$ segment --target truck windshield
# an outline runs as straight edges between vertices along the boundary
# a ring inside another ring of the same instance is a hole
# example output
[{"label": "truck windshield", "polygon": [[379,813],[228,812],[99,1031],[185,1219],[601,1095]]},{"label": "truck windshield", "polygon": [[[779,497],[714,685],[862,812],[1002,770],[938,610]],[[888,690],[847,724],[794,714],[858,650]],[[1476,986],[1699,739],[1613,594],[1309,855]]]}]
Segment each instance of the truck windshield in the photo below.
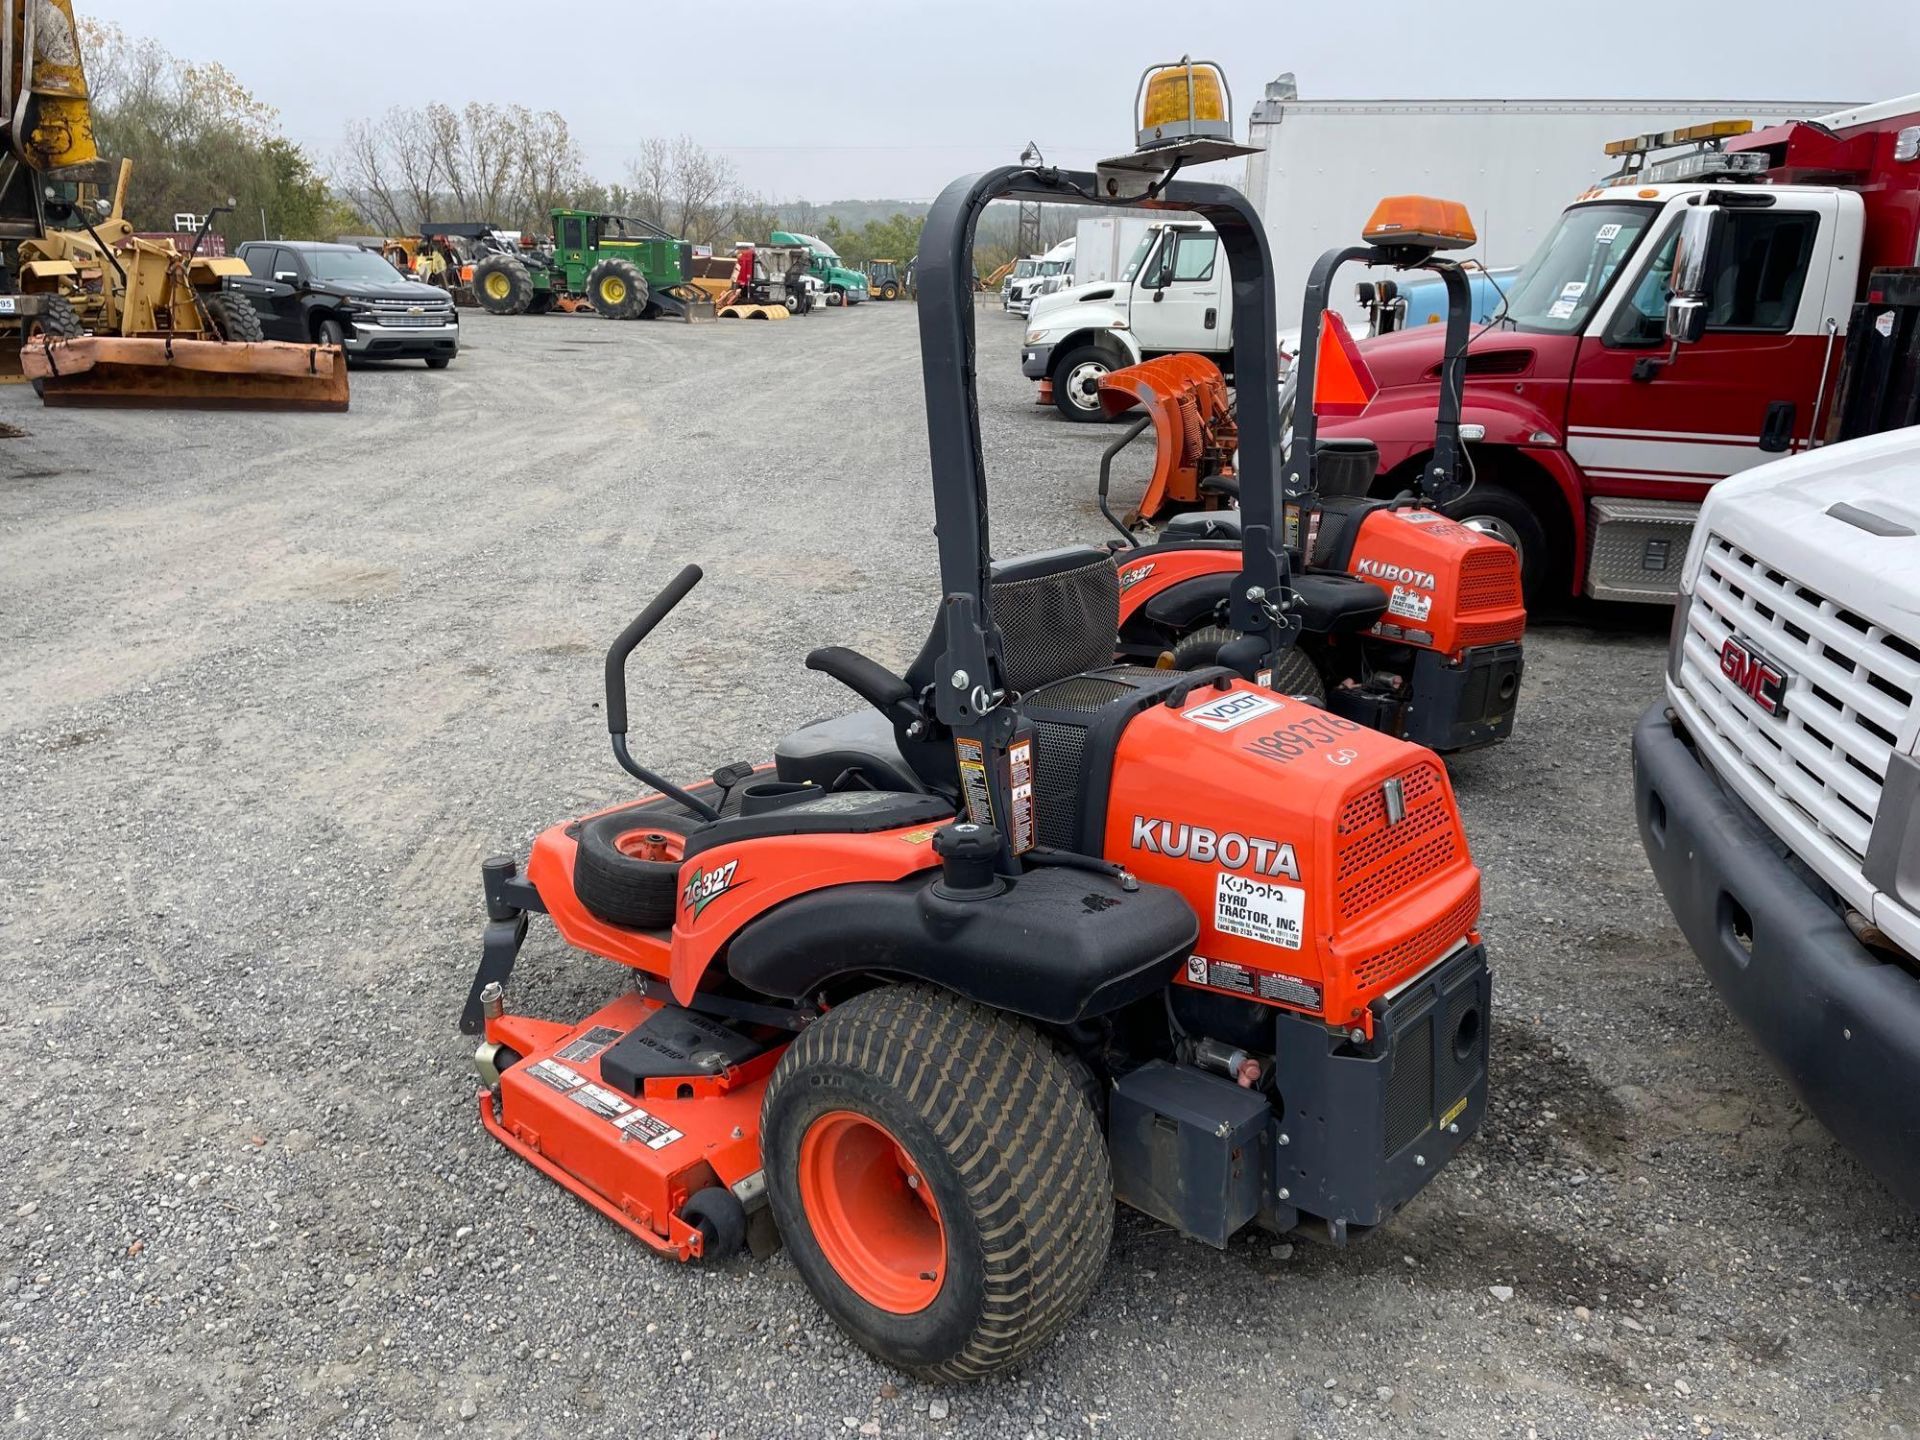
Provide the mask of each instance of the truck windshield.
[{"label": "truck windshield", "polygon": [[1150,230],[1141,238],[1118,278],[1123,283],[1131,283],[1140,271],[1159,236],[1158,230]]},{"label": "truck windshield", "polygon": [[1509,288],[1500,317],[1522,332],[1571,334],[1580,332],[1658,212],[1658,206],[1627,203],[1578,204],[1563,214],[1557,226]]},{"label": "truck windshield", "polygon": [[319,280],[331,282],[351,282],[386,283],[404,278],[382,257],[367,251],[353,250],[314,250],[305,255],[312,276]]},{"label": "truck windshield", "polygon": [[1036,273],[1037,262],[1030,260],[1021,260],[1016,262],[1014,273],[1014,278],[1026,278]]}]

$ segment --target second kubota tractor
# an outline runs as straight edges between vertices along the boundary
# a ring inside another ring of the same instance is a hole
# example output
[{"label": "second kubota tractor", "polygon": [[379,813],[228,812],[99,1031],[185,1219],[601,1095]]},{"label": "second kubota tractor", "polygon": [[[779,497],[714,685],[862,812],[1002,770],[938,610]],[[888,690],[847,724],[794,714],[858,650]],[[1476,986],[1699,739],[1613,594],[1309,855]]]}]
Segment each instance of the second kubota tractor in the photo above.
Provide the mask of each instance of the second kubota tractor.
[{"label": "second kubota tractor", "polygon": [[[628,747],[626,658],[700,579],[690,566],[617,638],[606,659],[606,713],[616,759],[654,794],[552,826],[526,859],[483,866],[489,924],[461,1027],[482,1032],[480,1120],[509,1150],[657,1252],[691,1261],[784,1242],[817,1302],[859,1343],[892,1365],[929,1379],[971,1379],[1017,1364],[1070,1322],[1099,1278],[1118,1198],[1180,1233],[1219,1246],[1247,1223],[1341,1244],[1383,1221],[1425,1186],[1476,1130],[1485,1111],[1490,978],[1476,926],[1480,891],[1445,770],[1431,752],[1371,731],[1303,746],[1297,726],[1322,713],[1251,680],[1276,668],[1299,630],[1284,605],[1293,577],[1271,500],[1278,420],[1271,259],[1257,215],[1238,191],[1168,175],[1226,142],[1184,143],[1168,102],[1223,109],[1225,84],[1211,66],[1199,97],[1187,61],[1148,77],[1160,118],[1137,151],[1088,174],[1015,166],[954,182],[932,206],[920,249],[921,336],[941,597],[920,654],[899,676],[849,649],[816,649],[806,660],[867,702],[856,714],[800,726],[761,764],[726,764],[684,788],[639,764]],[[1250,300],[1234,318],[1246,476],[1244,541],[1222,664],[1182,674],[1113,663],[1121,584],[1110,553],[1087,545],[994,563],[973,373],[972,234],[987,205],[1000,198],[1196,210],[1213,223]],[[602,1006],[570,1023],[509,1009],[505,989],[533,913],[623,977]]]},{"label": "second kubota tractor", "polygon": [[[1314,403],[1295,406],[1296,424],[1280,484],[1289,543],[1300,562],[1287,603],[1303,634],[1274,681],[1277,688],[1324,705],[1341,728],[1372,727],[1445,752],[1485,746],[1512,733],[1522,673],[1525,619],[1519,560],[1513,548],[1446,518],[1437,508],[1461,495],[1460,383],[1470,317],[1467,276],[1440,253],[1474,240],[1464,207],[1418,196],[1383,201],[1363,231],[1362,245],[1331,250],[1315,265],[1307,288],[1302,333],[1320,337],[1301,357],[1290,384]],[[1099,399],[1110,416],[1140,408],[1147,413],[1105,452],[1100,471],[1100,504],[1128,541],[1118,557],[1122,596],[1119,654],[1125,660],[1182,669],[1211,663],[1236,636],[1229,620],[1246,495],[1233,461],[1240,441],[1225,380],[1209,359],[1183,353],[1116,371],[1103,382]],[[1369,499],[1378,454],[1366,440],[1317,441],[1317,413],[1359,414],[1370,394],[1364,365],[1327,300],[1335,271],[1350,262],[1435,271],[1449,288],[1447,383],[1440,387],[1433,458],[1421,475],[1421,495]],[[1119,518],[1108,507],[1113,461],[1149,425],[1156,431],[1155,468],[1138,508]],[[1141,544],[1135,530],[1156,518],[1165,522],[1153,544]]]}]

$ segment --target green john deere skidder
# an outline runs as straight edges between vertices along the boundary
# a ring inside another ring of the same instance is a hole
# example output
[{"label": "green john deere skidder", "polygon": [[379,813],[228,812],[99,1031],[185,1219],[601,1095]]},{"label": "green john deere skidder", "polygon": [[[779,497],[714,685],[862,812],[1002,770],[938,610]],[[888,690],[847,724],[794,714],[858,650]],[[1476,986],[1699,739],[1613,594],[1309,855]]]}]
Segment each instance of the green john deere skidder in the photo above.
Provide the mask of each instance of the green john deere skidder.
[{"label": "green john deere skidder", "polygon": [[508,315],[591,308],[608,319],[711,318],[712,304],[692,283],[692,246],[641,218],[557,208],[552,213],[554,243],[551,249],[487,256],[474,265],[472,286],[481,306],[493,314]]}]

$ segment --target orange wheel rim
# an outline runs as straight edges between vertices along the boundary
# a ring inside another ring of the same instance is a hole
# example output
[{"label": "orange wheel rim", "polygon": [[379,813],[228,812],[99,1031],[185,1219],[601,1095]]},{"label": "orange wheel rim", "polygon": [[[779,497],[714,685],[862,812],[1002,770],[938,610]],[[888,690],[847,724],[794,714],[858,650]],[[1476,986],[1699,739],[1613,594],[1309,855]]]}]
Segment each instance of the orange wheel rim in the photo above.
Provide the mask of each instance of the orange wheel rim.
[{"label": "orange wheel rim", "polygon": [[885,1127],[862,1115],[840,1109],[815,1119],[801,1140],[798,1162],[801,1199],[817,1244],[842,1280],[862,1299],[881,1310],[902,1315],[921,1312],[937,1298],[944,1280],[947,1252],[944,1225],[930,1186],[909,1153]]},{"label": "orange wheel rim", "polygon": [[684,854],[684,836],[642,828],[619,833],[613,840],[615,851],[630,859],[648,861],[680,861]]}]

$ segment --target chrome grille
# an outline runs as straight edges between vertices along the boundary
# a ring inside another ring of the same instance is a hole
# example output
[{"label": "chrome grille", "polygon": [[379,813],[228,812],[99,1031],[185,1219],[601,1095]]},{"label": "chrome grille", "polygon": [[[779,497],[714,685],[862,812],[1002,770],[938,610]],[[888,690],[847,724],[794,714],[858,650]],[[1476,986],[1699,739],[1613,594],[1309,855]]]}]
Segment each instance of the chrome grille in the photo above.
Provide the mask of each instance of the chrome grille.
[{"label": "chrome grille", "polygon": [[[1920,649],[1714,534],[1708,537],[1688,619],[1679,680],[1723,743],[1757,780],[1798,811],[1815,831],[1841,849],[1857,867],[1866,851],[1890,757],[1920,690]],[[1764,714],[1721,669],[1722,647],[1734,636],[1792,675],[1782,717]]]}]

